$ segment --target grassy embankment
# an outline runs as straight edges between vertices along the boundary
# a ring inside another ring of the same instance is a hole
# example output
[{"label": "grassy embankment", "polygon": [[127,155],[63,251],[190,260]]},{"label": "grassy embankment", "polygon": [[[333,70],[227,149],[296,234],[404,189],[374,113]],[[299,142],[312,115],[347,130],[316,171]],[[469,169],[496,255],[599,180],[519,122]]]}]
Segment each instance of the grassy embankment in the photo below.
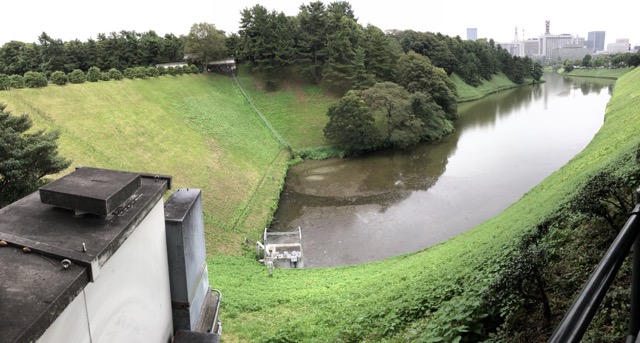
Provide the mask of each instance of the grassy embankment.
[{"label": "grassy embankment", "polygon": [[[73,159],[75,164],[169,174],[175,177],[176,187],[197,187],[203,189],[209,253],[208,261],[212,286],[224,292],[222,319],[225,325],[225,341],[253,341],[282,340],[301,341],[380,340],[385,339],[414,340],[423,335],[446,335],[446,330],[463,331],[466,323],[478,314],[479,291],[490,282],[498,264],[522,234],[550,215],[573,194],[588,177],[639,145],[637,114],[640,109],[639,71],[621,78],[608,111],[606,124],[587,148],[567,165],[536,187],[502,214],[468,232],[422,252],[359,266],[323,269],[277,270],[273,278],[269,278],[264,267],[239,253],[242,239],[260,231],[276,204],[288,158],[261,122],[254,116],[229,79],[213,75],[162,77],[158,79],[47,87],[43,89],[0,92],[0,101],[6,102],[15,113],[30,112],[38,127],[61,129],[61,153]],[[292,122],[291,116],[316,116],[316,110],[295,109],[306,102],[286,91],[265,95],[247,79],[242,80],[254,101],[290,144],[303,146],[306,138],[322,142],[323,138],[315,132],[300,133],[297,126],[316,121],[317,128],[325,117]],[[318,96],[317,109],[331,102],[310,86],[301,90],[307,97]]]},{"label": "grassy embankment", "polygon": [[465,102],[477,100],[485,97],[490,94],[503,90],[520,86],[509,80],[507,76],[502,73],[493,76],[491,80],[488,81],[483,79],[481,85],[477,87],[473,87],[465,83],[460,77],[455,74],[451,74],[451,79],[457,87],[458,95],[458,102]]},{"label": "grassy embankment", "polygon": [[607,122],[586,149],[500,215],[467,232],[439,245],[417,253],[359,266],[311,270],[277,270],[273,278],[268,278],[263,267],[247,259],[224,256],[218,256],[210,261],[212,284],[225,291],[224,318],[227,337],[230,341],[262,341],[284,339],[295,341],[381,340],[387,339],[404,341],[432,335],[446,336],[449,331],[466,331],[464,325],[482,315],[482,309],[476,307],[480,302],[479,292],[490,282],[499,262],[510,252],[523,233],[533,229],[540,222],[553,215],[560,206],[570,200],[589,177],[605,167],[617,162],[623,156],[634,154],[639,144],[637,114],[640,110],[640,72],[634,71],[620,80],[607,111]]},{"label": "grassy embankment", "polygon": [[263,124],[258,120],[230,78],[211,74],[172,77],[168,76],[146,80],[127,80],[60,86],[51,85],[41,89],[23,89],[0,92],[0,102],[5,102],[14,113],[29,113],[37,128],[58,129],[62,133],[59,143],[61,155],[72,159],[72,165],[64,174],[79,165],[173,175],[174,187],[202,188],[209,253],[240,253],[240,242],[255,229],[265,226],[277,204],[287,165],[288,154],[284,153]]},{"label": "grassy embankment", "polygon": [[574,77],[583,77],[598,78],[613,79],[617,79],[634,69],[635,68],[620,68],[612,69],[605,68],[601,69],[575,69],[568,73],[563,73],[561,69],[559,71],[562,75]]}]

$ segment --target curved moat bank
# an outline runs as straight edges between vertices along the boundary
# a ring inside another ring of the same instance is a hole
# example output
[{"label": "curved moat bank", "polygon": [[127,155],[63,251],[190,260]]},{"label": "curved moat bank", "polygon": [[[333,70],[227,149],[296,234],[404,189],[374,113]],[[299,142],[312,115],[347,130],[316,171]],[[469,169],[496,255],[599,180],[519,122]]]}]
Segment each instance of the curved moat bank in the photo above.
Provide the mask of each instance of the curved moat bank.
[{"label": "curved moat bank", "polygon": [[306,162],[290,169],[271,230],[290,230],[301,226],[306,267],[318,267],[355,264],[416,251],[438,243],[467,230],[499,213],[584,148],[601,126],[614,81],[589,79],[573,79],[547,74],[546,83],[504,91],[475,102],[460,104],[459,109],[461,117],[456,124],[456,132],[436,144],[424,144],[409,150],[380,152],[365,157]]}]

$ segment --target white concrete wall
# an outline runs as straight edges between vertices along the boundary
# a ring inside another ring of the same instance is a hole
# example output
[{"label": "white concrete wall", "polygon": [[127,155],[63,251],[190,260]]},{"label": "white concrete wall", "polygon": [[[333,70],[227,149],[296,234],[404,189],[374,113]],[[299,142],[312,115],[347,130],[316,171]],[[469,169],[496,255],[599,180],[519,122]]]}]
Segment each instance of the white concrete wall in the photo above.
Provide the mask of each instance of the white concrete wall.
[{"label": "white concrete wall", "polygon": [[37,342],[169,342],[172,338],[172,317],[164,218],[163,201],[159,200],[152,210],[111,258],[102,266],[100,276],[95,283],[89,283],[85,288],[58,318]]}]

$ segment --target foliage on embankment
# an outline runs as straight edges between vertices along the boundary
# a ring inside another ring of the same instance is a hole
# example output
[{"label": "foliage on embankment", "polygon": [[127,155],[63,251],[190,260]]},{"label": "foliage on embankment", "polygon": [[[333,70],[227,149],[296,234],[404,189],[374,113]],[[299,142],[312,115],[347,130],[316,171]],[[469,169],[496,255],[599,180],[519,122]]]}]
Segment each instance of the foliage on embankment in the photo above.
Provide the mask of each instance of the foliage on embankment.
[{"label": "foliage on embankment", "polygon": [[[219,255],[210,260],[211,283],[225,293],[223,318],[229,340],[274,342],[301,341],[453,341],[460,339],[473,341],[487,336],[497,323],[486,322],[496,316],[495,309],[485,307],[484,293],[504,267],[504,262],[515,253],[523,236],[533,231],[572,201],[591,177],[600,171],[624,161],[639,145],[637,114],[640,110],[640,89],[637,85],[640,72],[634,71],[619,80],[615,93],[608,107],[605,124],[586,149],[500,215],[457,237],[421,252],[365,265],[328,269],[302,270],[278,270],[271,279],[263,267],[247,259]],[[582,270],[585,277],[592,271]]]},{"label": "foliage on embankment", "polygon": [[636,68],[586,68],[584,69],[574,69],[570,72],[561,74],[574,77],[589,77],[596,78],[617,79]]}]

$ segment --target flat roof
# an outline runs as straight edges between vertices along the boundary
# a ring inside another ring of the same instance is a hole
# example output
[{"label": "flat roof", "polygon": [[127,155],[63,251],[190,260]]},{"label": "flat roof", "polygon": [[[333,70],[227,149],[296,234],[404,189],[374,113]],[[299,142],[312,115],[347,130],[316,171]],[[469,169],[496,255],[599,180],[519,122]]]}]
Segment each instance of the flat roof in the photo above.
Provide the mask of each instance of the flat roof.
[{"label": "flat roof", "polygon": [[[42,203],[37,191],[0,210],[0,242],[0,266],[0,330],[3,341],[13,342],[34,341],[39,337],[88,283],[98,278],[102,267],[153,208],[170,186],[170,177],[156,175],[138,174],[142,183],[131,197],[115,209],[112,215],[79,214],[74,211]],[[82,186],[85,179],[66,185],[72,189]],[[71,263],[70,268],[64,268],[61,262],[67,258]],[[24,246],[30,252],[24,253]]]}]

